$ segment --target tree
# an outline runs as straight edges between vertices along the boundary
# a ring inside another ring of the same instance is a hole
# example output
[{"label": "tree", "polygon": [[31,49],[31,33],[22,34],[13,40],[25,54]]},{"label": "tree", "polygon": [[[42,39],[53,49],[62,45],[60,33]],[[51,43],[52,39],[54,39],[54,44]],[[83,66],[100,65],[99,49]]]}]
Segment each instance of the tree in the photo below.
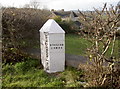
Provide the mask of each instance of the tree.
[{"label": "tree", "polygon": [[36,9],[40,8],[40,2],[39,2],[36,0],[31,0],[30,3],[30,7]]},{"label": "tree", "polygon": [[[91,85],[100,86],[105,86],[115,88],[117,87],[118,89],[119,85],[120,79],[118,78],[120,69],[117,67],[113,67],[118,64],[120,64],[119,63],[115,57],[114,52],[115,42],[117,37],[116,36],[118,25],[120,21],[120,14],[118,12],[119,8],[111,5],[111,9],[110,7],[108,11],[107,5],[106,3],[101,11],[98,11],[100,10],[94,8],[95,11],[89,13],[91,14],[87,15],[83,14],[80,10],[79,13],[81,14],[80,18],[83,25],[83,33],[86,32],[88,33],[83,35],[92,43],[92,46],[86,50],[88,50],[88,52],[89,58],[91,63],[93,67],[92,68],[94,69],[89,69],[89,75],[91,78]],[[111,54],[110,52],[109,56],[110,57],[106,56],[106,54],[111,47]],[[109,65],[106,67],[104,67],[105,63]],[[119,66],[120,68],[120,65]]]},{"label": "tree", "polygon": [[5,60],[5,62],[15,62],[23,60],[24,58],[19,57],[22,56],[20,52],[22,52],[22,49],[36,47],[34,46],[39,46],[39,31],[38,31],[42,26],[48,18],[47,19],[48,15],[49,17],[50,11],[41,10],[37,9],[25,8],[5,8],[3,9],[2,22],[3,29],[2,36],[2,51],[3,49],[2,53],[3,61]]},{"label": "tree", "polygon": [[30,8],[30,4],[26,4],[22,7],[25,8]]},{"label": "tree", "polygon": [[118,9],[119,9],[118,12],[119,14],[120,12],[120,0],[117,5]]}]

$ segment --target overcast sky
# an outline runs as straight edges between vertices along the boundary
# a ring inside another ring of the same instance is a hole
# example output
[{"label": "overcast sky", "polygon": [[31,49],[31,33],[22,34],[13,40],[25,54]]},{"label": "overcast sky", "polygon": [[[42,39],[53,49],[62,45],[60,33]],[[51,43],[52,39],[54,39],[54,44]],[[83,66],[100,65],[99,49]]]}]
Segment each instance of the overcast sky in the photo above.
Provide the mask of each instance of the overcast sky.
[{"label": "overcast sky", "polygon": [[[84,10],[91,10],[94,8],[92,7],[98,8],[102,7],[104,3],[106,3],[107,1],[108,5],[113,4],[111,5],[116,5],[120,0],[34,0],[36,1],[40,3],[41,3],[41,7],[47,8],[50,9],[54,9],[58,10],[62,9],[69,10],[79,10],[77,9]],[[4,6],[14,6],[21,7],[26,4],[27,4],[32,0],[0,0],[0,3]]]}]

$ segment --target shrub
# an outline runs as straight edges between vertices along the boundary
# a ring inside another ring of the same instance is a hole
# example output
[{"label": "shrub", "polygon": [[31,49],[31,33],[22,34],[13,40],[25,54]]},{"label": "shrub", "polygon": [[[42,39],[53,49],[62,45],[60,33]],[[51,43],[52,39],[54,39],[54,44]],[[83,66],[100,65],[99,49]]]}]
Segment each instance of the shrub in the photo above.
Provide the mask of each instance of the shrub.
[{"label": "shrub", "polygon": [[61,29],[65,29],[63,30],[67,33],[65,34],[72,33],[77,33],[78,32],[78,28],[77,30],[76,27],[74,25],[75,22],[71,21],[68,21],[62,20],[60,16],[55,16],[57,17],[51,18],[53,19],[63,28]]},{"label": "shrub", "polygon": [[47,19],[48,15],[49,17],[50,11],[46,10],[42,10],[29,8],[3,8],[2,22],[3,30],[2,36],[2,40],[3,48],[2,46],[3,54],[3,61],[6,62],[14,62],[23,61],[25,59],[26,55],[26,54],[21,51],[22,49],[27,48],[32,48],[39,47],[39,30]]},{"label": "shrub", "polygon": [[9,73],[14,73],[15,71],[15,69],[12,63],[10,64],[3,65],[2,71],[4,75],[11,74]]},{"label": "shrub", "polygon": [[28,60],[24,62],[16,63],[14,67],[15,67],[17,73],[18,72],[22,72],[22,73],[26,72],[30,70],[33,70],[33,68],[37,67],[39,64],[38,60],[32,59],[26,59]]},{"label": "shrub", "polygon": [[67,22],[65,21],[58,24],[65,30],[66,34],[71,33],[75,33],[76,31],[76,29],[72,28],[73,22],[71,21],[72,22]]},{"label": "shrub", "polygon": [[62,21],[61,17],[59,16],[55,16],[57,17],[51,18],[54,19],[57,23],[61,23]]},{"label": "shrub", "polygon": [[[91,12],[89,17],[91,18],[89,20],[88,17],[86,15],[79,11],[81,15],[81,19],[83,22],[83,29],[86,30],[87,30],[88,35],[87,33],[86,37],[92,44],[92,46],[86,50],[88,51],[89,63],[90,63],[89,68],[85,67],[86,72],[87,70],[86,75],[89,81],[89,86],[99,87],[99,86],[111,88],[115,88],[118,89],[120,85],[119,85],[117,81],[120,81],[120,79],[118,78],[120,70],[118,67],[120,67],[120,65],[117,65],[117,67],[115,65],[119,63],[119,57],[118,59],[116,55],[114,55],[115,49],[115,44],[117,37],[116,38],[117,28],[120,21],[119,19],[120,17],[119,12],[118,14],[119,8],[117,7],[113,7],[112,5],[108,12],[107,5],[106,3],[101,11],[100,11],[96,9],[95,8],[95,12]],[[108,56],[105,55],[110,51],[110,55]]]},{"label": "shrub", "polygon": [[27,57],[28,59],[28,55],[25,53],[23,53],[23,52],[16,48],[3,48],[4,50],[2,52],[2,59],[3,63],[14,63],[24,61]]}]

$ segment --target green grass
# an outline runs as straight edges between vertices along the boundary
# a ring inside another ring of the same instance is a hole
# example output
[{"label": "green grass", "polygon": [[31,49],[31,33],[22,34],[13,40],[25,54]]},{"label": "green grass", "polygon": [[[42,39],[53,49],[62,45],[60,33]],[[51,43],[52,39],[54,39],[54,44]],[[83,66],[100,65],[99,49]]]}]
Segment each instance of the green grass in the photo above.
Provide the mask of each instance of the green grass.
[{"label": "green grass", "polygon": [[[66,48],[65,46],[66,52],[67,53],[77,55],[81,55],[85,56],[86,54],[86,49],[90,47],[91,45],[91,43],[85,39],[77,35],[71,34],[67,34],[66,37],[65,42]],[[114,51],[113,56],[116,56],[114,57],[119,58],[119,48],[120,44],[119,46],[120,41],[118,38],[115,43]],[[112,44],[111,44],[108,51],[107,50],[106,56],[109,57],[110,57],[110,55],[112,48]]]},{"label": "green grass", "polygon": [[[81,81],[85,81],[80,76],[84,74],[82,71],[79,71],[75,69],[70,67],[66,67],[65,71],[63,72],[51,74],[49,74],[44,71],[43,72],[43,68],[41,68],[38,60],[32,59],[28,59],[28,60],[14,64],[3,64],[2,73],[3,71],[2,82],[2,86],[5,87],[82,87]],[[91,45],[88,41],[83,38],[80,37],[76,35],[71,34],[67,34],[66,37],[66,53],[78,55],[85,55],[85,52],[86,48],[91,46]],[[120,42],[120,40],[117,40],[115,44],[116,44],[115,49],[114,55],[118,57],[119,56],[118,53],[119,46],[118,45]],[[111,47],[110,48],[106,55],[108,56],[110,55]]]},{"label": "green grass", "polygon": [[55,73],[53,74],[49,74],[44,71],[43,72],[43,68],[39,68],[39,61],[34,59],[31,59],[27,60],[27,61],[14,64],[4,64],[2,70],[3,71],[2,84],[3,87],[82,87],[81,83],[79,82],[82,81],[83,81],[80,76],[81,75],[84,73],[81,71],[77,71],[76,69],[69,67],[68,66],[64,72]]},{"label": "green grass", "polygon": [[[117,39],[115,42],[114,50],[113,55],[115,58],[120,58],[120,52],[119,54],[120,46],[120,39]],[[109,57],[111,53],[112,48],[112,44],[111,44],[107,53],[106,54],[107,57]]]},{"label": "green grass", "polygon": [[91,43],[83,38],[77,35],[71,34],[66,34],[65,45],[66,45],[65,49],[66,47],[65,51],[66,49],[66,53],[78,55],[85,55],[86,48],[90,47],[91,45]]}]

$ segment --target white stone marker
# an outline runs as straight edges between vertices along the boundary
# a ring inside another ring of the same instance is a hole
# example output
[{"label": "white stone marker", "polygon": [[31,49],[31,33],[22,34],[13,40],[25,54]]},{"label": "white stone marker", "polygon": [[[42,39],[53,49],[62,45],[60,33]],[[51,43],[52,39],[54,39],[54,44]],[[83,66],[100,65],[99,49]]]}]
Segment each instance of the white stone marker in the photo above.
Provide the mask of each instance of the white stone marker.
[{"label": "white stone marker", "polygon": [[43,26],[40,30],[40,35],[41,51],[41,60],[44,67],[44,70],[49,73],[60,72],[60,71],[64,71],[65,65],[65,32],[53,19],[49,19]]}]

